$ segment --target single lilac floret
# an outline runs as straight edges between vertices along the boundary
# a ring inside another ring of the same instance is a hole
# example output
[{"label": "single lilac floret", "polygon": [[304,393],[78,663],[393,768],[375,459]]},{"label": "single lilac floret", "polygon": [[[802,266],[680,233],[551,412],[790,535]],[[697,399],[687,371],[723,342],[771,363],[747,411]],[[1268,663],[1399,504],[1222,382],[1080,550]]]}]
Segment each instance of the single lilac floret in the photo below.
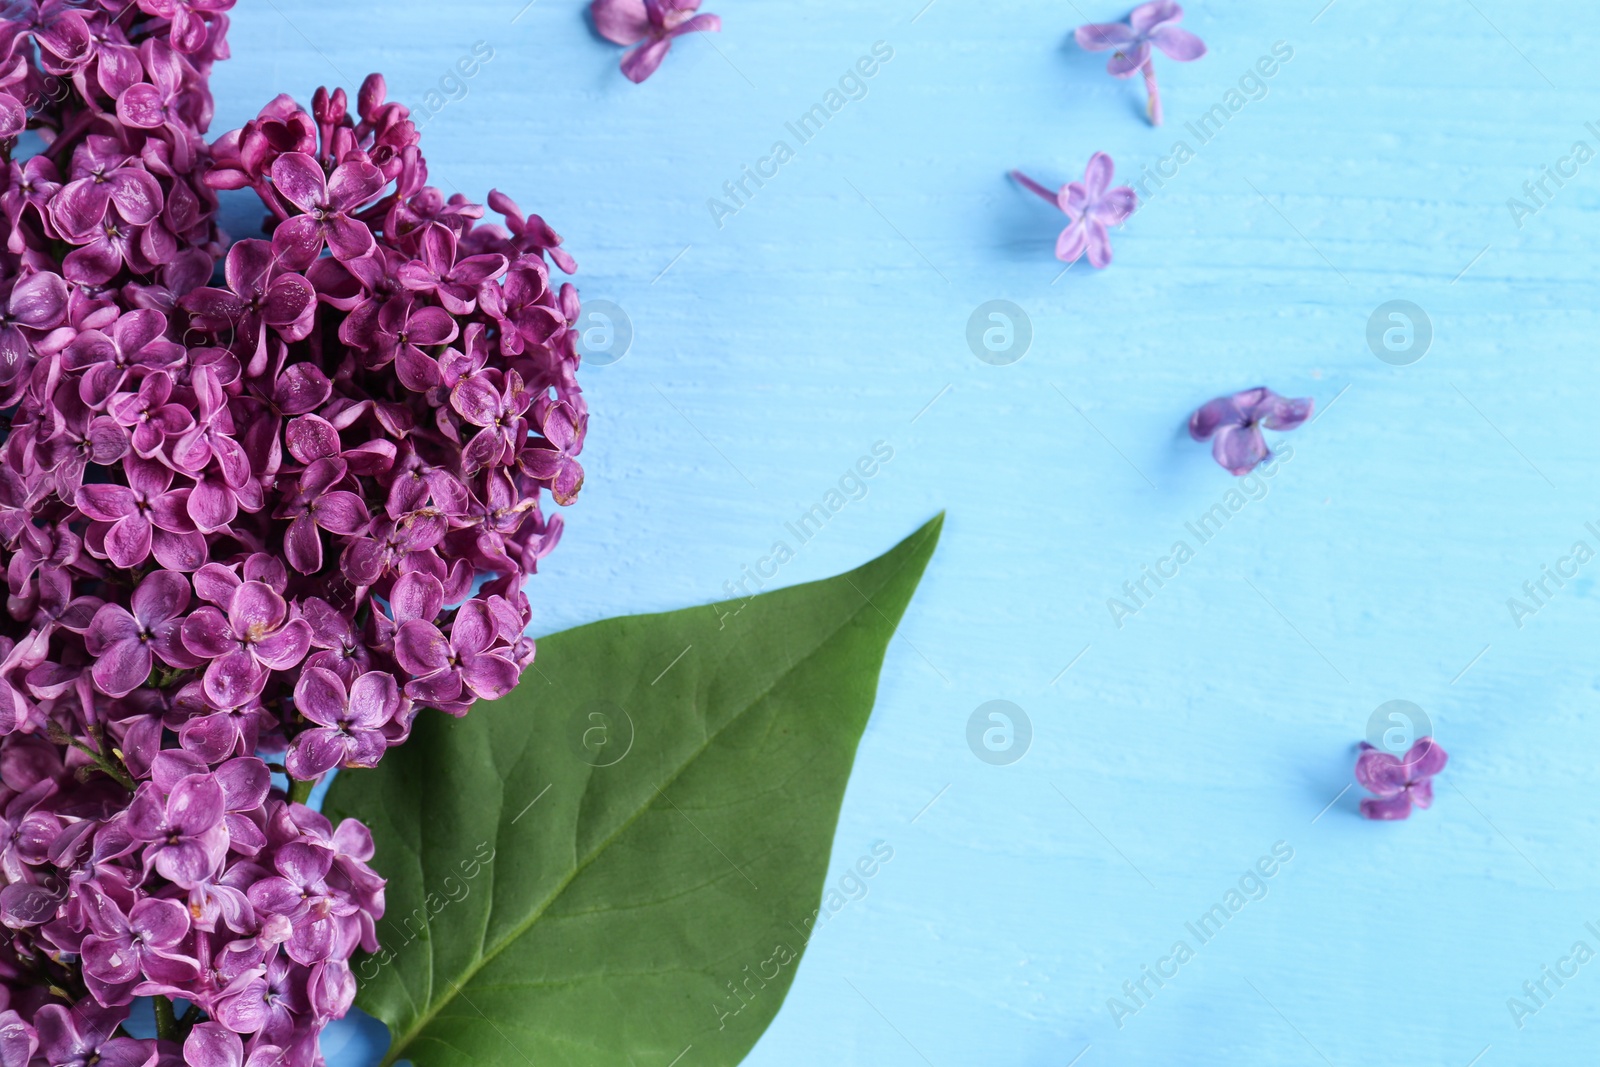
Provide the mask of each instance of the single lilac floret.
[{"label": "single lilac floret", "polygon": [[1209,401],[1192,415],[1188,424],[1189,434],[1197,441],[1213,440],[1213,455],[1220,465],[1236,476],[1245,475],[1272,455],[1261,432],[1262,427],[1279,431],[1293,430],[1308,420],[1314,411],[1313,398],[1287,399],[1264,387],[1257,387]]},{"label": "single lilac floret", "polygon": [[636,83],[642,82],[657,70],[677,37],[693,32],[720,32],[721,18],[711,14],[696,14],[702,0],[592,0],[591,12],[596,28],[603,37],[617,44],[633,47],[623,57],[620,67],[627,78]]},{"label": "single lilac floret", "polygon": [[1054,203],[1071,220],[1059,236],[1056,247],[1056,258],[1071,265],[1087,252],[1091,266],[1104,270],[1113,260],[1108,227],[1121,225],[1138,207],[1138,197],[1130,186],[1110,186],[1115,168],[1112,158],[1104,152],[1097,152],[1089,159],[1083,181],[1067,183],[1055,194],[1018,170],[1011,175],[1022,186],[1048,202]]},{"label": "single lilac floret", "polygon": [[1433,795],[1432,779],[1444,769],[1448,761],[1448,754],[1432,737],[1420,738],[1401,758],[1362,742],[1355,770],[1356,781],[1376,796],[1363,799],[1360,804],[1361,815],[1370,820],[1403,820],[1410,816],[1413,806],[1425,809],[1431,806]]},{"label": "single lilac floret", "polygon": [[1152,125],[1161,126],[1163,121],[1162,103],[1154,70],[1152,46],[1174,60],[1182,62],[1197,60],[1206,54],[1208,48],[1199,37],[1177,25],[1183,14],[1181,6],[1171,0],[1154,0],[1134,8],[1126,22],[1082,25],[1073,34],[1079,46],[1090,51],[1115,50],[1106,70],[1116,78],[1130,78],[1137,72],[1143,73],[1148,95],[1147,112]]}]

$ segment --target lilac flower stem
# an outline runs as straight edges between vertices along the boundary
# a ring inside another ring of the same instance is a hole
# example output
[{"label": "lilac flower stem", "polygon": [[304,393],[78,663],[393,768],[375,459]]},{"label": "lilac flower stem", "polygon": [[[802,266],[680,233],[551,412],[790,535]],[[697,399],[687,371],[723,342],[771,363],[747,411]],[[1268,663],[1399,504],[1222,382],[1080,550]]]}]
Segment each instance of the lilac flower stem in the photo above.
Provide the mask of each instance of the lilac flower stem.
[{"label": "lilac flower stem", "polygon": [[1154,70],[1153,61],[1147,61],[1142,68],[1148,96],[1147,110],[1151,124],[1155,126],[1161,126],[1163,122],[1163,112],[1160,94]]},{"label": "lilac flower stem", "polygon": [[1052,204],[1057,204],[1057,195],[1042,186],[1018,170],[1011,171],[1011,177],[1024,187]]},{"label": "lilac flower stem", "polygon": [[[101,750],[65,733],[58,725],[51,723],[56,728],[46,731],[51,740],[58,744],[63,743],[78,749],[90,757],[98,768],[131,792],[135,789],[136,784],[119,758],[108,758]],[[90,729],[92,739],[100,746],[104,745],[103,735],[96,726]]]},{"label": "lilac flower stem", "polygon": [[291,778],[289,786],[289,800],[293,803],[307,804],[316,784],[316,780],[300,780]]},{"label": "lilac flower stem", "polygon": [[165,996],[157,995],[152,998],[158,1039],[167,1040],[176,1042],[180,1038],[178,1024],[173,1003]]}]

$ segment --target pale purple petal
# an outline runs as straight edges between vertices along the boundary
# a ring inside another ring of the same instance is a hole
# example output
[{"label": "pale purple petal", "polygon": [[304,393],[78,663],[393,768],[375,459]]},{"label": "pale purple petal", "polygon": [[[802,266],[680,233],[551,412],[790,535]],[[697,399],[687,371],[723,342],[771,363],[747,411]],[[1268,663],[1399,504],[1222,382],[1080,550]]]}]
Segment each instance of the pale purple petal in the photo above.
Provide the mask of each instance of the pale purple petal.
[{"label": "pale purple petal", "polygon": [[336,727],[342,719],[348,702],[345,686],[339,676],[326,669],[309,667],[302,672],[294,693],[295,707],[306,719],[326,727]]},{"label": "pale purple petal", "polygon": [[1381,797],[1390,797],[1400,793],[1405,787],[1407,779],[1406,769],[1400,760],[1391,754],[1378,749],[1368,748],[1358,758],[1355,769],[1355,777],[1363,787]]},{"label": "pale purple petal", "polygon": [[591,11],[597,31],[608,40],[620,45],[632,45],[650,35],[651,27],[643,0],[594,0]]},{"label": "pale purple petal", "polygon": [[1061,262],[1073,263],[1082,256],[1088,246],[1088,235],[1084,220],[1072,224],[1063,229],[1058,238],[1055,255]]},{"label": "pale purple petal", "polygon": [[1173,25],[1161,25],[1148,36],[1151,43],[1171,59],[1184,62],[1196,60],[1207,54],[1207,47],[1199,37],[1188,31]]},{"label": "pale purple petal", "polygon": [[288,152],[279,156],[272,165],[271,172],[274,188],[287,200],[303,211],[309,212],[327,201],[327,184],[322,168],[312,157],[301,152]]},{"label": "pale purple petal", "polygon": [[399,689],[393,676],[383,672],[367,672],[357,678],[350,691],[349,706],[351,724],[360,729],[372,730],[381,726],[390,719],[399,706]]},{"label": "pale purple petal", "polygon": [[1192,414],[1188,425],[1190,436],[1197,441],[1207,441],[1221,426],[1227,424],[1238,424],[1242,419],[1232,399],[1228,397],[1220,397],[1207,402]]},{"label": "pale purple petal", "polygon": [[262,664],[273,670],[287,670],[299,664],[305,657],[310,648],[311,628],[303,619],[294,619],[275,633],[258,641],[254,647],[255,654]]},{"label": "pale purple petal", "polygon": [[1108,231],[1104,223],[1090,216],[1084,220],[1084,227],[1087,237],[1087,250],[1090,263],[1096,269],[1103,269],[1112,263],[1113,255]]},{"label": "pale purple petal", "polygon": [[1430,778],[1440,773],[1448,763],[1448,754],[1432,737],[1425,737],[1418,740],[1405,755],[1402,761],[1408,780],[1415,781]]},{"label": "pale purple petal", "polygon": [[1252,426],[1225,425],[1218,430],[1213,445],[1213,454],[1217,462],[1231,473],[1240,476],[1246,475],[1270,454],[1259,428]]},{"label": "pale purple petal", "polygon": [[395,639],[395,658],[405,670],[414,675],[425,675],[442,670],[447,666],[450,655],[450,643],[438,629],[428,622],[413,620],[401,625]]},{"label": "pale purple petal", "polygon": [[1129,24],[1135,33],[1145,34],[1164,23],[1175,21],[1183,17],[1183,8],[1172,0],[1152,0],[1135,7],[1129,17]]},{"label": "pale purple petal", "polygon": [[1084,183],[1087,194],[1088,202],[1092,203],[1100,200],[1110,185],[1115,169],[1113,159],[1105,152],[1096,152],[1090,158],[1086,167]]},{"label": "pale purple petal", "polygon": [[297,736],[286,758],[286,767],[291,776],[302,781],[313,780],[337,766],[343,761],[350,746],[350,737],[337,729],[316,728],[303,731]]},{"label": "pale purple petal", "polygon": [[630,81],[641,83],[657,70],[671,47],[671,38],[665,38],[651,41],[638,46],[624,56],[621,65],[622,72]]},{"label": "pale purple petal", "polygon": [[493,700],[505,695],[515,688],[521,673],[513,662],[498,655],[465,656],[462,662],[461,677],[465,686],[481,699]]},{"label": "pale purple petal", "polygon": [[1388,821],[1408,819],[1412,808],[1412,797],[1407,793],[1403,792],[1396,795],[1384,798],[1364,798],[1360,803],[1361,814],[1367,819]]}]

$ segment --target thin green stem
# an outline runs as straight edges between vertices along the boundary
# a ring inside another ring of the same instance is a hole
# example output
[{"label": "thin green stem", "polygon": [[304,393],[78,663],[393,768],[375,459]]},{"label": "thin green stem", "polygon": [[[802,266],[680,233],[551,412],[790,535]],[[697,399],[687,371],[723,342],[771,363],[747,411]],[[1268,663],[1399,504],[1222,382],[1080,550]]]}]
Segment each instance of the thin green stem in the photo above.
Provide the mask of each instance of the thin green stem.
[{"label": "thin green stem", "polygon": [[179,1028],[174,1007],[170,999],[164,996],[158,995],[153,997],[153,1002],[157,1033],[157,1037],[162,1040],[179,1041]]},{"label": "thin green stem", "polygon": [[91,757],[99,769],[115,780],[125,788],[131,791],[136,788],[136,783],[120,761],[106,756],[96,749],[70,737],[68,743]]},{"label": "thin green stem", "polygon": [[306,804],[309,800],[317,780],[310,780],[304,781],[290,778],[289,797],[291,802]]}]

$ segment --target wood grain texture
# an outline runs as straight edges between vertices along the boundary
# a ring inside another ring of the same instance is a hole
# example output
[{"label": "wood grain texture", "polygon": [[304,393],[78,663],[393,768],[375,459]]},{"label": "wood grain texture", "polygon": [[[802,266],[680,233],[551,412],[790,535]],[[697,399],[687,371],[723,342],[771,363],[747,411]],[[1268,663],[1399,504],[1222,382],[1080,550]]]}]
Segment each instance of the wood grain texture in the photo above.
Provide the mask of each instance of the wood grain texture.
[{"label": "wood grain texture", "polygon": [[[1124,6],[978,0],[712,3],[727,31],[681,42],[649,83],[629,85],[573,0],[370,4],[250,0],[235,10],[234,58],[216,73],[220,132],[276,94],[386,71],[395,96],[414,104],[479,39],[496,55],[424,129],[434,180],[477,198],[496,185],[551,220],[580,262],[583,296],[624,306],[637,334],[624,360],[584,372],[594,411],[584,495],[534,591],[538,630],[714,600],[880,439],[895,456],[773,579],[785,584],[848,570],[947,506],[945,540],[890,656],[834,844],[839,873],[880,837],[896,857],[814,940],[787,1004],[748,1062],[763,1067],[1006,1064],[1104,1064],[1468,1064],[1580,1063],[1600,1025],[1600,962],[1586,967],[1517,1030],[1505,1002],[1600,922],[1595,560],[1519,629],[1505,603],[1600,521],[1596,464],[1595,279],[1600,160],[1590,162],[1519,229],[1505,203],[1600,123],[1594,68],[1600,11],[1493,0],[1398,5],[1371,0],[1192,2],[1186,22],[1212,46],[1204,61],[1161,66],[1169,125],[1145,127],[1138,82],[1115,82],[1067,40],[1075,23],[1123,16]],[[1258,384],[1316,398],[1327,414],[1298,434],[1277,478],[1119,630],[1105,604],[1226,493],[1230,480],[1181,431],[1187,412],[1212,395]],[[1050,253],[1061,218],[1003,178],[1015,166],[1052,185],[1078,176],[1093,150],[1112,153],[1124,177],[1156,163],[1279,40],[1295,57],[1116,236],[1113,268],[1060,273]],[[1365,825],[1344,787],[1371,710],[1396,697],[1424,706],[1452,757],[1435,808],[1401,825]],[[1121,1030],[1105,1006],[1280,839],[1296,857]],[[719,230],[706,206],[880,40],[894,59]],[[1036,336],[1025,359],[1003,368],[974,359],[963,334],[974,307],[999,297],[1026,308]],[[1035,728],[1031,752],[1009,768],[977,761],[964,740],[971,711],[997,697],[1024,706]],[[1367,349],[1368,316],[1394,298],[1426,308],[1436,337],[1421,363],[1393,368]],[[335,1057],[340,1067],[361,1063],[361,1037]]]}]

